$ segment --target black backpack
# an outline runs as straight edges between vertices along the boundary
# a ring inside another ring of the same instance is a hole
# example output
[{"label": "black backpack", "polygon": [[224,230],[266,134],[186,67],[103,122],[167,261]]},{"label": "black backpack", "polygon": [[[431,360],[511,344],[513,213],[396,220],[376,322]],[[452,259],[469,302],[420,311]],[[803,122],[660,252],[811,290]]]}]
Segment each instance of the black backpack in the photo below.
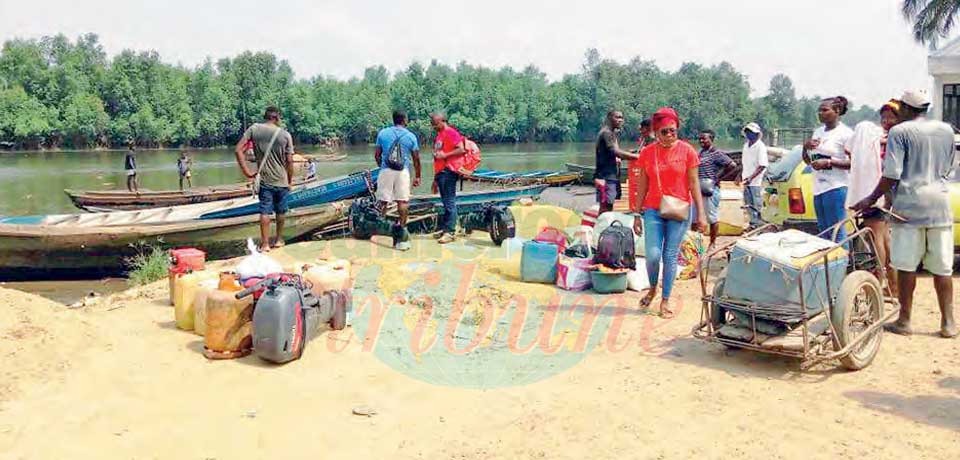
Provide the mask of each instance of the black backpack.
[{"label": "black backpack", "polygon": [[405,170],[405,163],[402,149],[401,140],[405,133],[400,133],[396,138],[387,156],[386,161],[387,166],[392,170],[401,171]]},{"label": "black backpack", "polygon": [[634,234],[632,229],[628,228],[618,221],[614,221],[609,227],[602,232],[599,238],[597,246],[597,251],[595,255],[595,263],[604,265],[611,268],[627,268],[632,270],[636,268],[636,264]]}]

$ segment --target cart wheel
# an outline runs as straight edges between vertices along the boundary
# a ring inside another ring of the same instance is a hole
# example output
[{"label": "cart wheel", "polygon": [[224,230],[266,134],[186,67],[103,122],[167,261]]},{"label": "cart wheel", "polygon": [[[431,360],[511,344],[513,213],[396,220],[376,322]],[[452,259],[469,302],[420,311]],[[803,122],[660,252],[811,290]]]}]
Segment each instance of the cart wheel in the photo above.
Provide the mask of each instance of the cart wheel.
[{"label": "cart wheel", "polygon": [[[716,328],[722,327],[726,322],[726,309],[719,306],[714,302],[710,307],[710,320],[712,325]],[[725,284],[725,273],[722,273],[715,285],[713,291],[713,297],[718,298],[722,295]]]},{"label": "cart wheel", "polygon": [[[881,321],[883,310],[883,303],[882,292],[880,283],[874,275],[865,271],[854,271],[846,277],[842,283],[837,303],[831,313],[831,318],[838,335],[839,346],[844,347],[858,338],[870,326]],[[877,353],[882,339],[882,329],[877,329],[870,337],[865,339],[852,349],[849,354],[839,359],[841,364],[849,370],[860,370],[870,365]]]}]

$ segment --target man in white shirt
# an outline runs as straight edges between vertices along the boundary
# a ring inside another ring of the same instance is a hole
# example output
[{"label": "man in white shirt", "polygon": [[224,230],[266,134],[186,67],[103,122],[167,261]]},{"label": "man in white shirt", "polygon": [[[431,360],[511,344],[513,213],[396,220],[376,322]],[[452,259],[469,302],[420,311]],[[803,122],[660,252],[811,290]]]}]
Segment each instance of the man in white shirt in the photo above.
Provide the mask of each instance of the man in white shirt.
[{"label": "man in white shirt", "polygon": [[742,130],[746,140],[742,150],[742,175],[740,183],[744,184],[744,202],[750,218],[750,227],[754,228],[762,225],[761,212],[763,207],[762,194],[762,187],[763,175],[769,164],[767,147],[762,140],[762,132],[758,123],[750,123]]}]

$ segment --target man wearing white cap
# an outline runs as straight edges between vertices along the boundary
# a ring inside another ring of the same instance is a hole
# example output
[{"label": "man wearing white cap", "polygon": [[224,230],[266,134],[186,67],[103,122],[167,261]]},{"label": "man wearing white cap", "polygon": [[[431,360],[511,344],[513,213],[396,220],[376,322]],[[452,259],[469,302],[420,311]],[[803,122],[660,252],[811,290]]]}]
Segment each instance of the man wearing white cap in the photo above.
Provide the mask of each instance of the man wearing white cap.
[{"label": "man wearing white cap", "polygon": [[911,318],[917,270],[920,264],[932,274],[942,316],[940,335],[946,338],[957,337],[958,330],[954,321],[952,276],[953,256],[953,217],[946,180],[953,166],[955,153],[953,130],[948,124],[923,117],[930,104],[925,92],[907,91],[902,97],[901,118],[905,121],[889,130],[886,154],[883,161],[882,179],[873,193],[852,208],[857,211],[867,209],[889,190],[894,189],[892,210],[904,220],[894,220],[892,227],[891,265],[898,271],[899,299],[901,306],[900,316],[896,322],[885,325],[888,331],[903,335],[911,335]]},{"label": "man wearing white cap", "polygon": [[767,147],[762,140],[762,132],[758,124],[751,122],[744,127],[743,131],[746,141],[742,150],[742,177],[740,183],[744,184],[744,202],[750,217],[750,227],[756,227],[762,225],[761,214],[763,204],[761,195],[763,175],[769,164]]}]

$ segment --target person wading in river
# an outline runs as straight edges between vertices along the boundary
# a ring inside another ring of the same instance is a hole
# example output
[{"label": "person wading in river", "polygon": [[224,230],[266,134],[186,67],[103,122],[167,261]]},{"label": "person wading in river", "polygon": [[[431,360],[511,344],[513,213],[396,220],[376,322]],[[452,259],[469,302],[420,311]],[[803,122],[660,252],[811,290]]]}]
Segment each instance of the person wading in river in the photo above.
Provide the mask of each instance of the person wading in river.
[{"label": "person wading in river", "polygon": [[901,98],[900,116],[903,122],[889,130],[886,151],[883,160],[882,178],[872,193],[853,207],[854,211],[866,211],[888,192],[893,190],[893,212],[905,220],[892,220],[890,263],[898,272],[900,315],[896,321],[885,325],[887,331],[903,335],[912,335],[911,323],[914,291],[920,264],[933,275],[934,285],[941,313],[941,337],[955,338],[958,334],[953,311],[953,215],[947,181],[955,161],[954,132],[949,124],[924,118],[930,104],[925,93],[918,91],[908,91]]},{"label": "person wading in river", "polygon": [[598,134],[595,152],[595,165],[594,184],[597,190],[596,194],[599,205],[598,215],[613,210],[615,201],[621,198],[622,190],[619,178],[619,165],[621,158],[629,161],[639,159],[639,154],[622,150],[619,145],[619,135],[624,124],[624,115],[618,111],[609,111],[604,123]]},{"label": "person wading in river", "polygon": [[187,152],[182,152],[177,162],[177,166],[179,175],[179,187],[181,191],[184,190],[184,181],[186,181],[188,189],[192,187],[192,175],[191,171],[192,167],[192,159],[188,156]]},{"label": "person wading in river", "polygon": [[[292,136],[285,130],[279,126],[281,118],[280,111],[275,107],[270,106],[265,110],[264,123],[258,123],[249,127],[235,146],[236,160],[245,176],[254,179],[254,185],[259,201],[261,239],[260,246],[261,251],[266,252],[284,245],[283,234],[285,215],[288,211],[287,198],[291,188],[294,175],[293,166],[294,149]],[[253,140],[257,171],[251,171],[247,164],[244,153],[245,148],[249,140]],[[269,230],[272,213],[276,215],[276,233],[274,244],[270,245]]]},{"label": "person wading in river", "polygon": [[136,165],[136,158],[135,145],[131,142],[129,145],[124,162],[124,167],[127,178],[127,189],[131,192],[138,192],[138,185]]}]

